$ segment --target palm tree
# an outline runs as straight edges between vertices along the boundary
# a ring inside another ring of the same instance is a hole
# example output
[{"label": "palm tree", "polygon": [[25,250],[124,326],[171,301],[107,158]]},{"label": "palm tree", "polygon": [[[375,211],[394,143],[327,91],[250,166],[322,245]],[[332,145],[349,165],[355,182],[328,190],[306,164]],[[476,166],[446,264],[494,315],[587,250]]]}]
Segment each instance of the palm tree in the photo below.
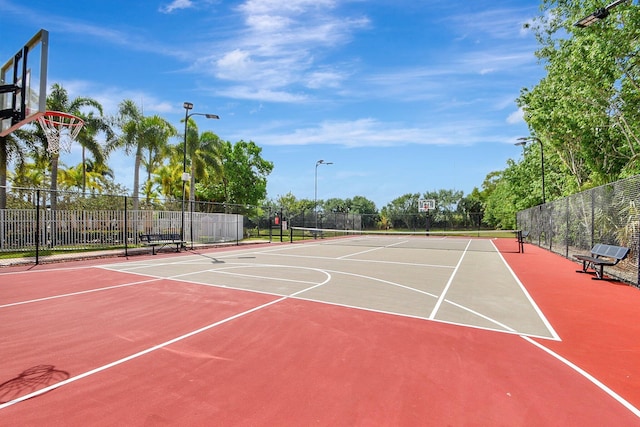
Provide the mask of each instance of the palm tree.
[{"label": "palm tree", "polygon": [[100,193],[105,185],[111,180],[112,181],[115,177],[114,171],[110,168],[104,163],[100,162],[95,162],[88,158],[83,164],[84,168],[84,174],[89,176],[92,187]]},{"label": "palm tree", "polygon": [[87,181],[88,163],[90,160],[86,158],[86,149],[93,155],[95,165],[104,165],[105,159],[105,154],[104,149],[97,140],[96,137],[99,133],[103,133],[106,138],[106,142],[107,146],[112,143],[115,136],[111,127],[104,115],[101,107],[97,109],[100,114],[96,116],[92,110],[87,114],[78,114],[84,121],[84,126],[77,139],[82,147],[82,192],[86,192]]},{"label": "palm tree", "polygon": [[69,168],[60,168],[58,176],[58,184],[64,188],[62,189],[74,188],[83,189],[83,169],[82,164],[78,164],[77,166]]},{"label": "palm tree", "polygon": [[194,120],[190,118],[187,124],[187,156],[190,163],[190,173],[189,198],[192,211],[195,198],[195,183],[197,178],[200,181],[206,179],[210,170],[217,174],[221,174],[222,166],[220,151],[222,145],[222,141],[215,133],[208,131],[199,134],[197,126]]},{"label": "palm tree", "polygon": [[182,165],[172,161],[169,165],[164,165],[156,169],[155,172],[154,182],[159,185],[162,195],[167,198],[174,199],[181,197],[181,189],[179,184],[181,181]]},{"label": "palm tree", "polygon": [[31,134],[24,130],[20,129],[6,136],[0,138],[0,209],[6,209],[6,205],[7,171],[9,161],[15,159],[17,168],[25,162],[25,153],[28,152],[27,146],[33,146],[33,139]]},{"label": "palm tree", "polygon": [[132,100],[125,100],[120,104],[119,113],[119,124],[123,132],[122,136],[117,140],[115,145],[123,147],[127,153],[135,152],[134,169],[133,198],[133,209],[138,211],[139,182],[139,172],[143,157],[143,150],[152,147],[159,147],[166,145],[168,138],[177,134],[175,128],[165,120],[159,116],[155,115],[150,117],[145,117]]},{"label": "palm tree", "polygon": [[[67,91],[61,85],[56,83],[51,87],[51,91],[47,97],[47,110],[65,112],[77,116],[81,116],[88,117],[80,110],[83,108],[96,108],[102,117],[102,107],[100,103],[92,98],[84,97],[78,97],[72,100],[69,99]],[[94,134],[95,128],[90,119],[89,126],[82,129],[78,137],[78,141],[83,141],[87,148],[93,155],[95,159],[103,158],[102,150],[99,144],[95,143]],[[55,212],[57,204],[57,181],[59,153],[50,153],[51,167],[51,209]],[[45,147],[49,148],[48,142],[44,136],[44,132],[40,131],[40,138],[43,142]],[[93,115],[89,118],[93,120]]]},{"label": "palm tree", "polygon": [[[35,205],[36,203],[35,197],[36,193],[27,190],[25,194],[25,189],[37,188],[42,188],[48,185],[48,178],[46,174],[48,159],[41,155],[37,155],[37,152],[33,152],[29,155],[34,159],[34,162],[20,162],[16,167],[10,182],[22,199],[26,195],[26,199]],[[43,207],[44,205],[45,194],[43,192]]]},{"label": "palm tree", "polygon": [[147,147],[145,147],[146,155],[142,160],[142,164],[145,168],[147,175],[145,183],[143,185],[143,193],[147,204],[151,203],[152,199],[156,200],[158,195],[155,189],[154,183],[152,176],[157,169],[163,164],[163,161],[171,156],[171,147],[168,143],[168,138],[160,138],[157,143]]}]

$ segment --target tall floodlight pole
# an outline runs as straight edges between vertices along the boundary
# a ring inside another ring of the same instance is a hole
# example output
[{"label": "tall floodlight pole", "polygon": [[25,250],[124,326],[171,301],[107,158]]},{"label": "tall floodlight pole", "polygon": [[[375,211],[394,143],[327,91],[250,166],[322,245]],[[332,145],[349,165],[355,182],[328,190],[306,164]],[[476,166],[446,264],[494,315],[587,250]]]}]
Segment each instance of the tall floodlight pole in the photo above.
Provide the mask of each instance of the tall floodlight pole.
[{"label": "tall floodlight pole", "polygon": [[514,145],[520,146],[524,146],[530,141],[535,141],[540,144],[541,156],[541,168],[542,188],[542,192],[543,204],[547,203],[546,202],[545,185],[545,173],[544,152],[543,143],[539,138],[535,137],[522,137],[517,139],[519,140]]},{"label": "tall floodlight pole", "polygon": [[315,227],[317,230],[318,226],[318,222],[317,203],[317,174],[318,166],[323,164],[326,165],[330,165],[334,163],[330,162],[326,162],[323,160],[318,160],[315,165],[315,188],[314,203],[315,223]]},{"label": "tall floodlight pole", "polygon": [[193,103],[188,102],[184,102],[183,107],[185,110],[185,121],[183,147],[183,162],[182,185],[182,197],[181,220],[181,229],[180,234],[181,240],[184,245],[185,238],[184,234],[185,222],[185,210],[186,188],[186,182],[190,180],[190,174],[188,173],[186,164],[187,160],[187,143],[188,121],[190,117],[197,115],[205,116],[208,119],[219,119],[219,116],[214,114],[200,113],[189,113],[189,111],[193,109]]}]

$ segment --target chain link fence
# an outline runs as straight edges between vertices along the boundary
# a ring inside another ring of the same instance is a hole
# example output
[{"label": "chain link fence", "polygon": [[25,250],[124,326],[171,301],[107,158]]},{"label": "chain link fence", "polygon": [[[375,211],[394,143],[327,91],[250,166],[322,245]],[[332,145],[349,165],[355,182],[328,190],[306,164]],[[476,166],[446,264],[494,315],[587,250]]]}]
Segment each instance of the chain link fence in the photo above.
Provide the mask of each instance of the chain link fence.
[{"label": "chain link fence", "polygon": [[37,264],[41,255],[55,255],[57,259],[76,257],[78,252],[85,252],[109,250],[128,255],[129,251],[142,247],[140,234],[172,234],[181,236],[188,246],[227,243],[239,243],[242,239],[253,238],[270,239],[272,234],[271,218],[269,209],[254,206],[174,200],[147,199],[118,195],[89,194],[43,189],[6,188],[5,209],[0,209],[0,259],[34,257]]},{"label": "chain link fence", "polygon": [[639,243],[640,219],[639,215],[640,189],[640,175],[585,191],[571,196],[525,210],[517,213],[517,224],[519,229],[529,231],[529,242],[572,259],[574,254],[588,254],[594,244],[599,243],[630,247],[630,255],[615,266],[606,268],[607,274],[639,287]]}]

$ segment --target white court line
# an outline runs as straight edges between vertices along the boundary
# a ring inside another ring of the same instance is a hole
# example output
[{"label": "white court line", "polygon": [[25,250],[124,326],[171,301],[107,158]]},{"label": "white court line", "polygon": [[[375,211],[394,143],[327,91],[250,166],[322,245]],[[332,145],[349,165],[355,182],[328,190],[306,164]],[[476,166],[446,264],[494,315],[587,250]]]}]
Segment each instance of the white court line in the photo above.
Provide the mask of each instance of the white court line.
[{"label": "white court line", "polygon": [[[241,287],[218,284],[211,284],[184,278],[189,275],[207,273],[215,273],[269,280],[282,280],[269,277],[233,273],[222,271],[228,269],[255,267],[293,268],[302,269],[308,269],[326,273],[327,272],[363,278],[369,280],[382,283],[427,295],[435,299],[443,297],[432,293],[408,286],[371,276],[337,270],[322,268],[274,264],[252,263],[230,263],[214,269],[206,269],[173,276],[163,277],[148,273],[135,272],[135,274],[143,275],[160,279],[178,280],[184,282],[204,286],[218,287],[259,293],[264,294],[281,296],[282,294],[271,292],[253,290]],[[443,302],[457,307],[494,324],[503,329],[498,329],[447,321],[442,321],[431,317],[409,315],[401,313],[384,311],[305,298],[299,298],[305,300],[383,313],[410,317],[450,324],[465,327],[470,327],[502,333],[508,333],[518,335],[523,335],[523,333],[472,309],[445,298]],[[548,330],[553,337],[525,334],[525,335],[543,339],[557,339],[552,329]],[[165,265],[182,264],[186,261],[168,263],[164,262],[156,265]],[[290,255],[277,255],[278,256],[292,257],[319,258],[313,257]],[[426,266],[423,264],[398,263],[406,265]],[[290,281],[305,284],[309,282],[295,280]],[[341,261],[363,261],[346,259]],[[319,259],[328,259],[323,256]],[[335,260],[337,258],[327,258]],[[375,261],[383,263],[385,261]],[[448,268],[455,268],[450,266]]]},{"label": "white court line", "polygon": [[35,269],[31,270],[23,271],[0,272],[0,276],[11,275],[33,274],[42,273],[47,273],[59,271],[69,271],[86,269],[95,268],[99,268],[99,266],[93,265],[89,266],[69,267],[50,268],[50,269],[35,270]]},{"label": "white court line", "polygon": [[561,341],[560,337],[550,323],[542,311],[538,306],[527,290],[505,259],[502,254],[495,245],[493,241],[490,242],[494,247],[499,256],[510,273],[528,300],[530,304],[538,315],[538,316],[552,336],[554,340]]},{"label": "white court line", "polygon": [[408,242],[406,240],[395,243],[379,247],[377,247],[346,255],[338,257],[337,259],[345,259],[349,257],[360,255],[366,253],[371,252],[382,249],[389,248]]},{"label": "white court line", "polygon": [[313,282],[301,280],[289,279],[278,277],[273,277],[261,275],[254,275],[243,273],[238,273],[227,271],[226,270],[242,268],[245,269],[253,267],[258,268],[284,268],[299,269],[312,270],[327,274],[325,270],[316,268],[295,266],[287,266],[267,264],[231,264],[227,266],[214,269],[210,269],[194,274],[198,274],[204,272],[231,276],[234,277],[243,277],[264,280],[274,280],[284,282],[289,282],[305,284],[317,284]]},{"label": "white court line", "polygon": [[213,323],[149,348],[94,369],[28,394],[2,404],[0,404],[0,410],[32,398],[46,393],[55,389],[106,370],[150,353],[191,337],[218,326],[260,310],[288,299],[293,298],[298,294],[323,285],[331,280],[330,276],[323,282],[312,286],[292,294],[258,306]]},{"label": "white court line", "polygon": [[437,301],[429,318],[430,320],[434,319],[441,305],[444,300],[447,293],[452,284],[454,278],[458,271],[471,243],[471,240],[469,240],[464,250],[447,283],[443,291]]},{"label": "white court line", "polygon": [[328,260],[340,261],[355,262],[366,263],[381,264],[389,264],[402,265],[423,267],[434,268],[440,268],[453,269],[453,266],[443,265],[428,264],[418,263],[412,263],[395,261],[377,260],[367,260],[357,259],[328,257],[324,257],[304,255],[282,254],[275,254],[269,253],[265,255],[282,257],[303,258],[311,259]]},{"label": "white court line", "polygon": [[[306,299],[295,296],[301,293],[322,285],[330,279],[326,281],[295,293],[278,299],[227,318],[150,348],[66,380],[0,405],[1,409],[48,392],[62,386],[108,369],[167,346],[225,323],[290,298]],[[584,377],[626,408],[636,416],[640,418],[640,410],[583,369],[529,337],[521,334],[520,337],[546,352]],[[21,302],[0,306],[5,307],[52,299],[128,286],[162,280],[171,280],[171,277],[153,277],[152,279],[97,289]],[[16,274],[47,272],[96,268],[114,267],[118,265],[127,265],[127,263],[115,263],[110,265],[100,266],[70,267],[42,270],[32,270],[24,272],[14,272],[0,273],[0,276]],[[533,300],[517,278],[500,253],[500,255],[509,269],[522,287],[528,298]],[[429,293],[390,282],[384,281],[390,284],[414,290],[429,295]],[[455,323],[431,319],[437,322],[459,325]],[[384,313],[384,311],[364,309],[366,310]],[[555,333],[549,324],[549,332]],[[251,253],[264,253],[261,251],[252,251]],[[445,302],[458,305],[448,300],[444,300]],[[470,327],[470,325],[462,324],[459,326]],[[545,316],[540,317],[547,323]],[[350,274],[341,271],[335,273]],[[189,262],[182,259],[180,263]],[[176,263],[162,263],[166,264],[178,264]],[[534,304],[535,309],[540,309]],[[482,330],[487,328],[477,327]],[[509,329],[506,325],[500,325]],[[359,306],[354,308],[363,309]],[[387,313],[396,315],[398,313]],[[142,267],[139,263],[137,267]],[[225,257],[233,257],[229,255]],[[333,305],[341,305],[329,303]],[[379,280],[375,278],[370,279]]]},{"label": "white court line", "polygon": [[[248,289],[244,287],[205,283],[195,280],[184,278],[190,275],[206,273],[215,273],[233,276],[240,276],[266,280],[282,280],[305,284],[310,282],[295,280],[291,280],[223,271],[231,269],[257,267],[288,268],[318,271],[325,274],[333,273],[362,278],[419,293],[436,299],[443,297],[435,294],[405,285],[371,276],[337,270],[321,268],[275,264],[249,263],[229,263],[223,267],[212,269],[208,269],[166,277],[154,275],[150,273],[134,273],[158,279],[176,280],[191,284],[252,292],[263,294],[280,296],[283,294]],[[498,329],[448,321],[443,321],[433,318],[367,308],[300,297],[295,297],[304,300],[351,308],[400,316],[416,318],[465,327],[469,327],[503,333],[522,335],[522,333],[498,321],[461,304],[444,298],[444,302],[448,303],[494,324],[503,329]],[[537,338],[548,339],[550,337],[526,334]],[[182,262],[164,263],[158,265],[182,264]],[[288,296],[293,298],[298,292]]]},{"label": "white court line", "polygon": [[[232,276],[240,276],[266,280],[282,280],[305,284],[310,282],[295,280],[290,280],[261,276],[227,272],[222,270],[229,269],[257,267],[290,268],[316,271],[326,274],[330,273],[356,277],[382,283],[428,296],[435,299],[439,298],[438,295],[402,284],[371,276],[337,270],[321,268],[272,264],[230,263],[223,267],[210,269],[168,277],[157,276],[149,273],[135,273],[161,279],[177,280],[183,282],[202,286],[217,287],[234,290],[253,292],[263,294],[281,296],[282,294],[278,293],[248,289],[244,287],[205,283],[195,280],[183,278],[191,274],[214,273],[224,274]],[[502,329],[491,328],[464,323],[459,323],[420,316],[356,306],[301,297],[295,297],[299,292],[288,296],[308,301],[380,313],[426,320],[458,326],[486,330],[501,333],[507,333],[517,335],[524,335],[523,333],[470,308],[446,299],[443,300],[448,303],[496,325]],[[549,339],[548,336],[525,334],[537,338]]]},{"label": "white court line", "polygon": [[529,337],[525,336],[520,336],[525,340],[544,351],[572,369],[592,383],[621,404],[635,415],[635,416],[640,418],[640,410],[615,392],[596,378],[575,364]]},{"label": "white court line", "polygon": [[111,286],[69,293],[40,298],[29,300],[6,304],[0,305],[0,308],[4,308],[21,305],[39,302],[74,296],[91,293],[126,287],[147,283],[156,281],[160,280],[164,280],[164,278],[153,278],[150,279]]}]

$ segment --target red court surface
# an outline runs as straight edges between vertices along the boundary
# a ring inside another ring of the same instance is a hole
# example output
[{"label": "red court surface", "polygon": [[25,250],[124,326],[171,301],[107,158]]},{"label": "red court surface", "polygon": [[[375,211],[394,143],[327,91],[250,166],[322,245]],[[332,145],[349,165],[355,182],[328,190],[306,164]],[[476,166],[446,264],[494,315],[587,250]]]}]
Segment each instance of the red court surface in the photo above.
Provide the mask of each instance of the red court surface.
[{"label": "red court surface", "polygon": [[[594,281],[587,275],[574,273],[577,264],[527,244],[525,254],[504,252],[506,261],[558,333],[560,340],[535,338],[282,296],[106,270],[94,261],[0,270],[0,326],[3,338],[0,369],[0,425],[41,426],[185,425],[194,426],[271,426],[275,425],[388,426],[460,425],[471,426],[569,426],[640,426],[640,290],[613,282]],[[187,257],[183,254],[154,260]]]}]

